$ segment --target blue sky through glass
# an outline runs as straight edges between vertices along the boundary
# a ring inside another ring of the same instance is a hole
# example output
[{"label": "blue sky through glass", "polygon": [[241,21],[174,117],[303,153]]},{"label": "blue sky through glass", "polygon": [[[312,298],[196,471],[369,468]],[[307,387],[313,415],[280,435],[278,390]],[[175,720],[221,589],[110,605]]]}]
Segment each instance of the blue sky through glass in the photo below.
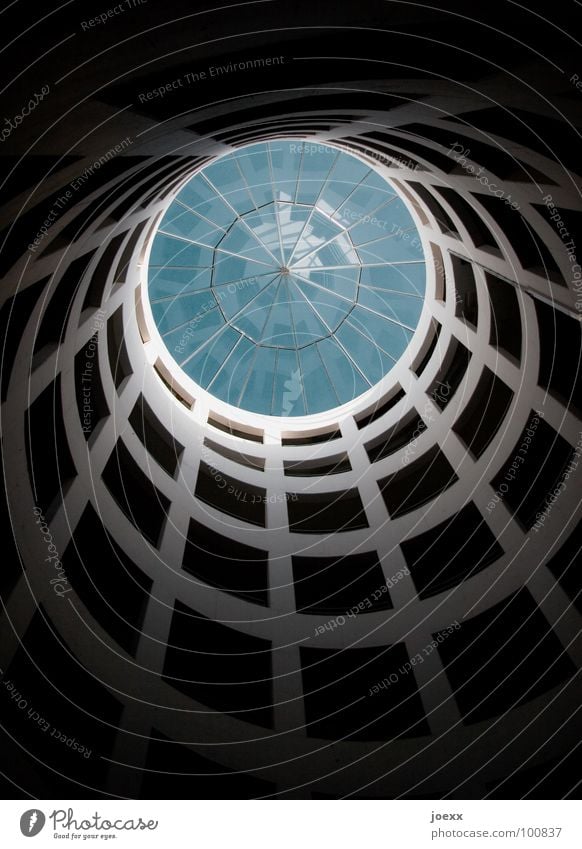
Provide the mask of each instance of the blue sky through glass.
[{"label": "blue sky through glass", "polygon": [[277,416],[296,416],[323,412],[358,397],[388,373],[408,345],[422,310],[425,288],[425,261],[419,237],[408,209],[389,183],[358,157],[332,146],[300,144],[292,140],[255,144],[221,158],[197,173],[180,191],[162,219],[152,245],[148,281],[150,301],[156,325],[169,352],[187,375],[215,396],[242,409]]}]

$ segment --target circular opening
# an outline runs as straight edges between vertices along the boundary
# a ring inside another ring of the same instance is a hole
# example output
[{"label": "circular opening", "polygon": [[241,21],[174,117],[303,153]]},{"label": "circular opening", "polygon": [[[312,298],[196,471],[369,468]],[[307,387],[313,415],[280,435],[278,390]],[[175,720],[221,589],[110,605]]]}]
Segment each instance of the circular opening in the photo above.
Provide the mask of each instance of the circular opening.
[{"label": "circular opening", "polygon": [[253,144],[221,158],[199,171],[173,199],[156,232],[150,255],[148,287],[152,313],[163,342],[180,368],[194,381],[220,400],[248,411],[275,416],[301,416],[324,412],[350,402],[370,389],[388,374],[409,344],[421,313],[425,290],[425,263],[421,242],[409,210],[390,182],[359,157],[333,146],[284,140]]}]

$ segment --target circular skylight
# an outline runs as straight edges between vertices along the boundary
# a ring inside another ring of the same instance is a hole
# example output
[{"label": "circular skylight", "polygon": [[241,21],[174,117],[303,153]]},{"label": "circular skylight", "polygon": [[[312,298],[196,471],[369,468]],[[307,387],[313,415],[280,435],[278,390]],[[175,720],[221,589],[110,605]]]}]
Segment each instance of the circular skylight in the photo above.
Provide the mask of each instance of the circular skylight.
[{"label": "circular skylight", "polygon": [[322,412],[349,402],[375,385],[392,369],[410,341],[422,309],[425,287],[425,264],[420,239],[410,214],[390,183],[358,157],[332,146],[286,141],[272,141],[246,147],[223,157],[198,172],[181,190],[162,219],[151,248],[148,283],[151,308],[159,332],[172,357],[190,378],[217,398],[245,410],[276,416],[300,416]]}]

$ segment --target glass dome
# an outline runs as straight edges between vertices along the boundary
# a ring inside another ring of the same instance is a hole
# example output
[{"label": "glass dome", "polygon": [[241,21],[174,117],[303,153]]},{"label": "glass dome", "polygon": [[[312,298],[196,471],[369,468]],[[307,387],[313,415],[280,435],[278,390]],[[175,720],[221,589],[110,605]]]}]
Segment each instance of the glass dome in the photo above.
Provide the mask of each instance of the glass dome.
[{"label": "glass dome", "polygon": [[220,158],[197,173],[181,190],[165,213],[153,241],[149,264],[148,289],[154,320],[168,351],[186,374],[215,397],[244,410],[275,416],[300,416],[322,412],[351,401],[379,382],[393,367],[409,343],[422,310],[425,288],[425,265],[421,242],[409,211],[390,183],[357,156],[332,146],[286,140],[257,143]]}]

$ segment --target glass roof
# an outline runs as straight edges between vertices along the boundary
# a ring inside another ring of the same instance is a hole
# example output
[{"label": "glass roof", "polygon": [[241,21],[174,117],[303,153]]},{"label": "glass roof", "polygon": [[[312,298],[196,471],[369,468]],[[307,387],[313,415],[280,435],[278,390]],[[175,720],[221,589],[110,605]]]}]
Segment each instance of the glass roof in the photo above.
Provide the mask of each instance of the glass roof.
[{"label": "glass roof", "polygon": [[279,140],[252,145],[220,158],[197,173],[181,190],[164,215],[154,239],[150,256],[148,286],[153,316],[168,351],[187,375],[216,397],[245,410],[276,416],[300,416],[321,412],[346,403],[368,390],[389,372],[408,345],[422,310],[425,288],[425,263],[419,236],[407,208],[392,186],[360,158],[333,146]]}]

